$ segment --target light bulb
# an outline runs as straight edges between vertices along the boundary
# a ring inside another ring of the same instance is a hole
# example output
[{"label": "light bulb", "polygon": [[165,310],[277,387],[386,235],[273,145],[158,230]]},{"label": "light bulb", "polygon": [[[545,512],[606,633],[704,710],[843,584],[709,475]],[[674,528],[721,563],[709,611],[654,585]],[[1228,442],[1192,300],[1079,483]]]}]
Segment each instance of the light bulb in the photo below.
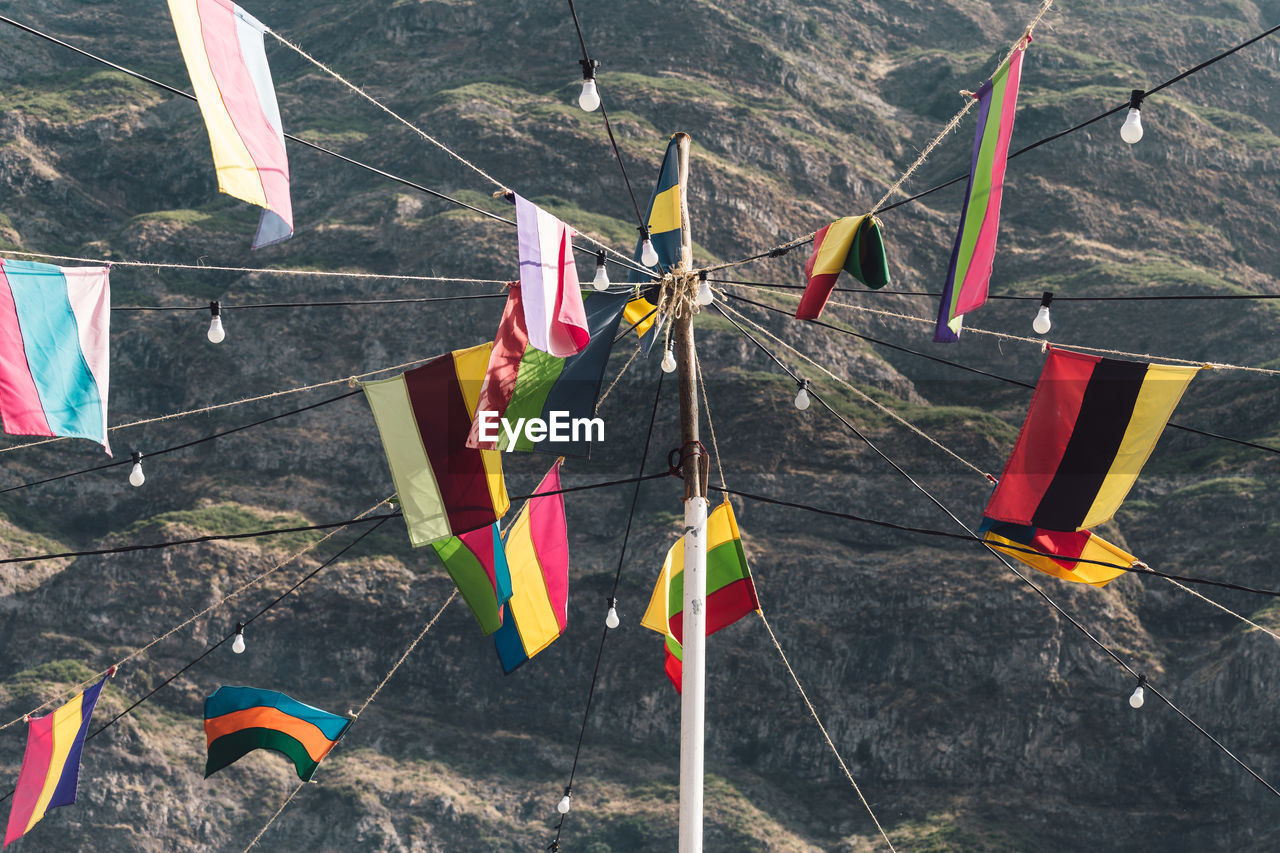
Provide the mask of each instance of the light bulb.
[{"label": "light bulb", "polygon": [[616,607],[611,604],[608,609],[605,621],[606,626],[610,629],[614,629],[618,628],[620,624],[620,620],[616,611]]},{"label": "light bulb", "polygon": [[1121,138],[1128,144],[1135,144],[1141,140],[1143,136],[1143,130],[1140,113],[1140,109],[1136,107],[1131,107],[1120,131]]},{"label": "light bulb", "polygon": [[246,646],[243,634],[241,630],[238,630],[233,639],[232,646],[232,650],[234,654],[242,654],[245,652]]},{"label": "light bulb", "polygon": [[571,795],[567,794],[558,802],[557,811],[561,814],[567,814],[571,808]]},{"label": "light bulb", "polygon": [[592,78],[583,80],[582,90],[578,100],[579,105],[584,111],[591,112],[599,108],[601,102],[595,80]]},{"label": "light bulb", "polygon": [[797,409],[801,411],[806,411],[809,407],[811,402],[807,390],[808,384],[808,380],[802,380],[798,391],[794,400],[794,404]]},{"label": "light bulb", "polygon": [[604,259],[604,253],[601,251],[597,253],[597,264],[594,278],[592,284],[597,291],[603,291],[607,290],[610,284]]},{"label": "light bulb", "polygon": [[711,305],[714,300],[714,294],[708,281],[703,279],[700,284],[696,299],[697,304],[704,307]]},{"label": "light bulb", "polygon": [[1048,306],[1041,306],[1038,311],[1036,316],[1033,321],[1032,326],[1035,333],[1043,335],[1049,332],[1051,328],[1050,310]]},{"label": "light bulb", "polygon": [[661,368],[664,373],[670,374],[676,370],[677,365],[673,350],[669,348],[665,351],[661,364]]},{"label": "light bulb", "polygon": [[659,262],[659,256],[650,239],[646,236],[642,241],[641,254],[641,260],[645,267],[650,267],[656,266]]},{"label": "light bulb", "polygon": [[1140,683],[1132,693],[1129,699],[1129,705],[1134,709],[1140,709],[1144,703],[1144,688]]},{"label": "light bulb", "polygon": [[210,302],[211,320],[207,335],[209,341],[216,344],[222,342],[225,338],[225,331],[222,323],[220,302],[216,301]]},{"label": "light bulb", "polygon": [[142,455],[139,451],[132,454],[133,464],[129,476],[129,483],[134,487],[141,487],[145,482],[145,475],[141,463]]}]

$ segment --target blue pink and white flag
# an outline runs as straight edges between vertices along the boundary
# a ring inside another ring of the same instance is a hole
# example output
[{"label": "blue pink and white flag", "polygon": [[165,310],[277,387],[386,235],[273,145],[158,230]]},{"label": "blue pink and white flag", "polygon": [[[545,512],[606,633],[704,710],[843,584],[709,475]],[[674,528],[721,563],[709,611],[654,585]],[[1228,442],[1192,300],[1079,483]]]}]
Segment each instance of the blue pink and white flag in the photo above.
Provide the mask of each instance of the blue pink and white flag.
[{"label": "blue pink and white flag", "polygon": [[571,240],[575,233],[571,227],[517,194],[513,193],[517,216],[520,274],[524,316],[529,345],[561,358],[572,356],[584,349],[591,338],[581,294]]},{"label": "blue pink and white flag", "polygon": [[1024,41],[977,92],[979,113],[965,204],[951,257],[934,338],[935,342],[955,342],[963,326],[963,315],[985,303],[995,254],[1005,171],[1016,109],[1022,63],[1028,41]]},{"label": "blue pink and white flag", "polygon": [[107,431],[110,302],[109,267],[62,268],[48,264],[0,259],[0,414],[6,434],[87,438],[99,442],[110,455]]},{"label": "blue pink and white flag", "polygon": [[268,28],[229,0],[168,0],[177,36],[209,135],[220,191],[264,208],[253,244],[254,249],[280,242],[293,236],[289,171],[282,125],[263,40]]}]

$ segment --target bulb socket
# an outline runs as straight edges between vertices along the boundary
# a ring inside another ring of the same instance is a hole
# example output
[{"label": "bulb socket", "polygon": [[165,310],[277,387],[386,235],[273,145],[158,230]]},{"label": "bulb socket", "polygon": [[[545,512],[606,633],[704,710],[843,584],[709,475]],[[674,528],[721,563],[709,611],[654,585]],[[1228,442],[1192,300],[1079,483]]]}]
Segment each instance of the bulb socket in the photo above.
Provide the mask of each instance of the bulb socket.
[{"label": "bulb socket", "polygon": [[245,625],[243,622],[238,622],[236,626],[235,633],[237,635],[242,635]]},{"label": "bulb socket", "polygon": [[1042,293],[1041,307],[1048,308],[1052,303],[1054,296],[1053,292],[1047,291]]},{"label": "bulb socket", "polygon": [[140,464],[143,457],[142,453],[137,451],[131,452],[131,460],[133,464]]},{"label": "bulb socket", "polygon": [[1139,89],[1133,89],[1131,92],[1129,102],[1129,108],[1140,110],[1144,99],[1146,95],[1146,91]]},{"label": "bulb socket", "polygon": [[220,301],[214,300],[209,303],[209,308],[211,312],[211,316],[218,319],[221,315],[221,306]]},{"label": "bulb socket", "polygon": [[596,264],[597,270],[605,267],[605,254],[604,250],[598,250],[596,254]]},{"label": "bulb socket", "polygon": [[596,71],[601,63],[595,59],[586,58],[578,60],[581,67],[584,80],[591,80],[595,79]]},{"label": "bulb socket", "polygon": [[798,386],[798,390],[807,392],[810,382],[807,378],[799,379]]}]

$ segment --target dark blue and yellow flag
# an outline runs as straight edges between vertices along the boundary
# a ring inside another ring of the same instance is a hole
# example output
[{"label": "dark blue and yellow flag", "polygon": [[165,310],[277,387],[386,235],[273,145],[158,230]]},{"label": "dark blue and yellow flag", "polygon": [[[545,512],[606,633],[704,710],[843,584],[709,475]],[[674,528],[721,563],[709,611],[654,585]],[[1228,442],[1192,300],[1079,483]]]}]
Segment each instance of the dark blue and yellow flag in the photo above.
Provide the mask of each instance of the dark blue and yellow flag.
[{"label": "dark blue and yellow flag", "polygon": [[[659,258],[660,271],[668,271],[681,260],[682,230],[677,138],[673,135],[666,151],[655,188],[647,206],[644,219],[649,230],[651,240]],[[629,326],[634,326],[640,338],[643,352],[647,355],[658,338],[662,322],[655,309],[657,294],[656,286],[641,289],[640,295],[626,306],[622,320]],[[628,283],[647,283],[653,280],[638,271],[631,271]],[[633,259],[641,267],[641,239],[637,238]]]}]

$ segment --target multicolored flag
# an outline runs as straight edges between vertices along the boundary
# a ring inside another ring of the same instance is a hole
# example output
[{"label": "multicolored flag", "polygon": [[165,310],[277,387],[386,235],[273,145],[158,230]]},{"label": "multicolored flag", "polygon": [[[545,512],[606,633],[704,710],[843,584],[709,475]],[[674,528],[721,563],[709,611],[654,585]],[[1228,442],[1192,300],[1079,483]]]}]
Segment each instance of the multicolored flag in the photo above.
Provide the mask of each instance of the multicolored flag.
[{"label": "multicolored flag", "polygon": [[99,442],[110,456],[107,428],[110,306],[109,267],[63,268],[48,264],[0,259],[0,414],[6,434],[87,438]]},{"label": "multicolored flag", "polygon": [[[670,270],[681,261],[683,235],[682,216],[682,189],[679,178],[678,135],[673,135],[666,151],[655,187],[643,217],[648,229],[652,244],[658,254],[660,270]],[[634,325],[644,353],[648,355],[659,336],[664,318],[657,313],[655,304],[656,288],[651,287],[643,294],[632,299],[626,307],[623,319],[629,327]],[[634,284],[649,283],[653,279],[633,269],[627,281]],[[642,239],[638,238],[633,256],[635,263],[642,267]]]},{"label": "multicolored flag", "polygon": [[30,719],[26,747],[13,797],[4,843],[5,847],[28,832],[46,815],[48,809],[74,804],[77,796],[81,754],[94,709],[106,679],[104,678],[46,716]]},{"label": "multicolored flag", "polygon": [[263,748],[277,751],[292,760],[298,777],[305,782],[311,779],[321,761],[325,758],[345,732],[351,720],[299,702],[282,693],[245,686],[221,686],[205,700],[204,721],[207,743],[205,779],[252,751]]},{"label": "multicolored flag", "polygon": [[502,607],[512,596],[511,578],[498,526],[497,522],[489,528],[483,528],[431,544],[487,637],[502,625]]},{"label": "multicolored flag", "polygon": [[1097,526],[1111,519],[1132,487],[1184,391],[1201,368],[1153,364],[1104,358],[1050,347],[1027,416],[1012,453],[983,514],[996,521],[1054,531],[1074,531]]},{"label": "multicolored flag", "polygon": [[[1099,586],[1103,586],[1122,574],[1137,561],[1136,557],[1088,530],[1074,531],[1053,531],[996,522],[984,517],[980,531],[987,542],[1000,551],[1043,573],[1068,581]],[[1079,560],[1089,560],[1114,564],[1107,566]],[[1033,554],[1021,549],[1031,548],[1041,553]]]},{"label": "multicolored flag", "polygon": [[804,320],[817,319],[825,306],[842,270],[847,271],[865,285],[873,289],[879,289],[891,282],[881,231],[881,224],[876,217],[863,215],[837,219],[815,233],[813,250],[805,266],[807,285],[797,309],[796,318]]},{"label": "multicolored flag", "polygon": [[513,594],[504,607],[501,627],[494,634],[496,648],[504,671],[509,674],[558,638],[567,626],[568,569],[569,558],[566,520],[559,473],[562,461],[556,460],[503,538]]},{"label": "multicolored flag", "polygon": [[[706,631],[707,637],[759,608],[756,592],[741,541],[741,537],[731,505],[726,501],[710,513],[707,520],[707,548]],[[681,690],[682,666],[684,540],[682,536],[670,549],[642,621],[643,626],[665,635],[665,671],[677,691]]]},{"label": "multicolored flag", "polygon": [[510,505],[502,473],[501,456],[497,452],[466,447],[492,345],[487,344],[455,351],[390,379],[361,383],[379,431],[411,541],[414,547],[491,525],[505,514]]},{"label": "multicolored flag", "polygon": [[978,118],[965,203],[950,261],[934,338],[935,342],[955,342],[962,328],[962,316],[986,302],[999,227],[999,218],[1006,164],[1014,122],[1023,56],[1031,38],[1027,37],[974,96],[978,99]]},{"label": "multicolored flag", "polygon": [[522,304],[529,345],[560,358],[576,355],[586,347],[591,337],[584,310],[572,244],[573,228],[517,194],[512,193],[516,207]]},{"label": "multicolored flag", "polygon": [[[550,433],[545,441],[534,443],[518,427],[520,420],[538,418],[552,424],[554,412],[569,421],[593,418],[605,370],[623,310],[630,296],[625,292],[588,294],[584,303],[591,341],[581,352],[564,360],[530,346],[524,320],[521,285],[513,283],[509,288],[507,303],[497,332],[468,441],[470,447],[500,450],[538,451],[570,456],[589,456],[592,436],[576,435],[571,423],[567,440]],[[494,440],[482,440],[480,428],[487,423]],[[502,428],[501,420],[506,419],[508,429]]]},{"label": "multicolored flag", "polygon": [[253,247],[259,248],[286,240],[293,235],[289,171],[282,125],[262,36],[269,29],[230,0],[169,0],[169,6],[182,52],[209,135],[220,191],[263,208]]}]

